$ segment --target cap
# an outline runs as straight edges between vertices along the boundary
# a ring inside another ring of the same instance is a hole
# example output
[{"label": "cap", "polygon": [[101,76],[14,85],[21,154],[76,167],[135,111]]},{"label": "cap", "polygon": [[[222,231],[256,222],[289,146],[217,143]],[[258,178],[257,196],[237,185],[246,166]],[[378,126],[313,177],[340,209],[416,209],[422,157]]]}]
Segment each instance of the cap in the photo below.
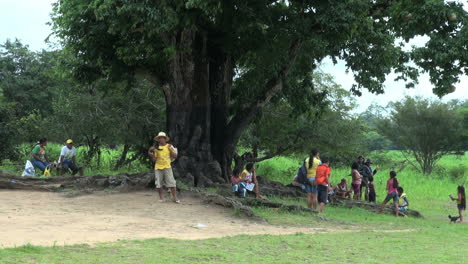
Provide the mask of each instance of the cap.
[{"label": "cap", "polygon": [[358,159],[364,159],[364,156],[360,155],[359,157],[358,155]]},{"label": "cap", "polygon": [[66,142],[66,144],[71,144],[74,142],[70,139],[69,138]]},{"label": "cap", "polygon": [[365,163],[368,164],[372,164],[372,160],[371,159],[367,159]]}]

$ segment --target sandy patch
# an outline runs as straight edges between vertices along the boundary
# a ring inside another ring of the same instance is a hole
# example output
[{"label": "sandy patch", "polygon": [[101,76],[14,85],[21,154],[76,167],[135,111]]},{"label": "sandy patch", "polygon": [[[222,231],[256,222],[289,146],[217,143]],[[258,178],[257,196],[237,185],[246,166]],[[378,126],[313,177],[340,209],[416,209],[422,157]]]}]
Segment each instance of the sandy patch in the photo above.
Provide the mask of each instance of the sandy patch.
[{"label": "sandy patch", "polygon": [[199,239],[229,236],[240,234],[283,234],[346,231],[333,229],[280,227],[251,221],[245,218],[234,217],[232,210],[213,205],[208,205],[197,199],[183,196],[181,205],[170,202],[159,203],[155,192],[140,192],[120,194],[95,194],[69,198],[57,193],[14,191],[0,191],[0,247],[11,247],[23,245],[29,243],[36,245],[67,245],[81,243],[92,244],[98,242],[113,241],[127,239],[164,238],[187,239]]}]

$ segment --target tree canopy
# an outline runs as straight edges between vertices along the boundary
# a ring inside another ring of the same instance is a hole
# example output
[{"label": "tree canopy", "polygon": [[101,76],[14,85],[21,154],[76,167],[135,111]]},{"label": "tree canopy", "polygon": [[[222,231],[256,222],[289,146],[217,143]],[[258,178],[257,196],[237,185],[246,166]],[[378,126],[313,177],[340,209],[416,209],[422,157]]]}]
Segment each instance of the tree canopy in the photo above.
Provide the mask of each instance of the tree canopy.
[{"label": "tree canopy", "polygon": [[[180,154],[200,164],[215,162],[220,163],[225,180],[237,144],[244,130],[272,100],[288,100],[295,109],[304,110],[317,105],[317,98],[321,96],[314,88],[311,73],[324,57],[344,60],[348,69],[354,74],[356,83],[351,90],[358,95],[363,88],[375,93],[384,93],[383,83],[387,74],[394,72],[412,88],[421,70],[428,72],[436,95],[441,96],[451,92],[461,73],[467,73],[467,13],[460,2],[437,0],[376,0],[323,1],[209,0],[138,1],[120,0],[60,0],[55,4],[52,18],[55,32],[65,47],[74,57],[74,72],[76,77],[89,81],[105,78],[110,80],[129,79],[141,76],[151,81],[164,92],[167,105],[167,129],[180,148]],[[416,36],[429,36],[425,46],[407,49],[404,44]],[[188,162],[179,162],[183,172]],[[222,181],[218,174],[211,178]],[[203,167],[199,174],[208,173]]]}]

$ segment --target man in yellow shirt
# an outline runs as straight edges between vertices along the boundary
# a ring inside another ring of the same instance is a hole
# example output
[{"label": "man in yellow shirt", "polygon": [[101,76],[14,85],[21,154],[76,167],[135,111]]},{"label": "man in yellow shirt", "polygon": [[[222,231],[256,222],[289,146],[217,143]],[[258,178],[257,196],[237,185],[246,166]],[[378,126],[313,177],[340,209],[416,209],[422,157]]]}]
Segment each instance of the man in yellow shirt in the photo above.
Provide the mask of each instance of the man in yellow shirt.
[{"label": "man in yellow shirt", "polygon": [[171,164],[172,160],[177,157],[177,153],[175,148],[171,144],[167,144],[170,138],[163,132],[161,132],[154,138],[157,143],[155,147],[151,147],[148,153],[152,159],[155,163],[155,182],[156,188],[159,193],[159,202],[164,202],[163,191],[162,187],[164,186],[170,189],[175,203],[181,203],[177,198],[176,187],[176,182],[174,178],[172,169]]}]

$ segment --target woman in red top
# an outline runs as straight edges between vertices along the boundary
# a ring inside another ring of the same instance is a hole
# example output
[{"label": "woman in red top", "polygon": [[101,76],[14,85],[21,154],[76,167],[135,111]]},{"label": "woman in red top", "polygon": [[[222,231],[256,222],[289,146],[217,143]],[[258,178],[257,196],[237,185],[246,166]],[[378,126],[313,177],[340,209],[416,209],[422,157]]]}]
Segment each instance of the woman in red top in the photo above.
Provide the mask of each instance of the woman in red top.
[{"label": "woman in red top", "polygon": [[387,191],[387,195],[381,206],[380,212],[382,212],[386,204],[392,199],[393,199],[395,209],[395,213],[398,218],[399,212],[399,205],[398,207],[399,201],[398,191],[397,189],[399,185],[399,183],[396,177],[397,175],[395,171],[390,171],[390,178],[387,182],[387,188],[386,186]]}]

